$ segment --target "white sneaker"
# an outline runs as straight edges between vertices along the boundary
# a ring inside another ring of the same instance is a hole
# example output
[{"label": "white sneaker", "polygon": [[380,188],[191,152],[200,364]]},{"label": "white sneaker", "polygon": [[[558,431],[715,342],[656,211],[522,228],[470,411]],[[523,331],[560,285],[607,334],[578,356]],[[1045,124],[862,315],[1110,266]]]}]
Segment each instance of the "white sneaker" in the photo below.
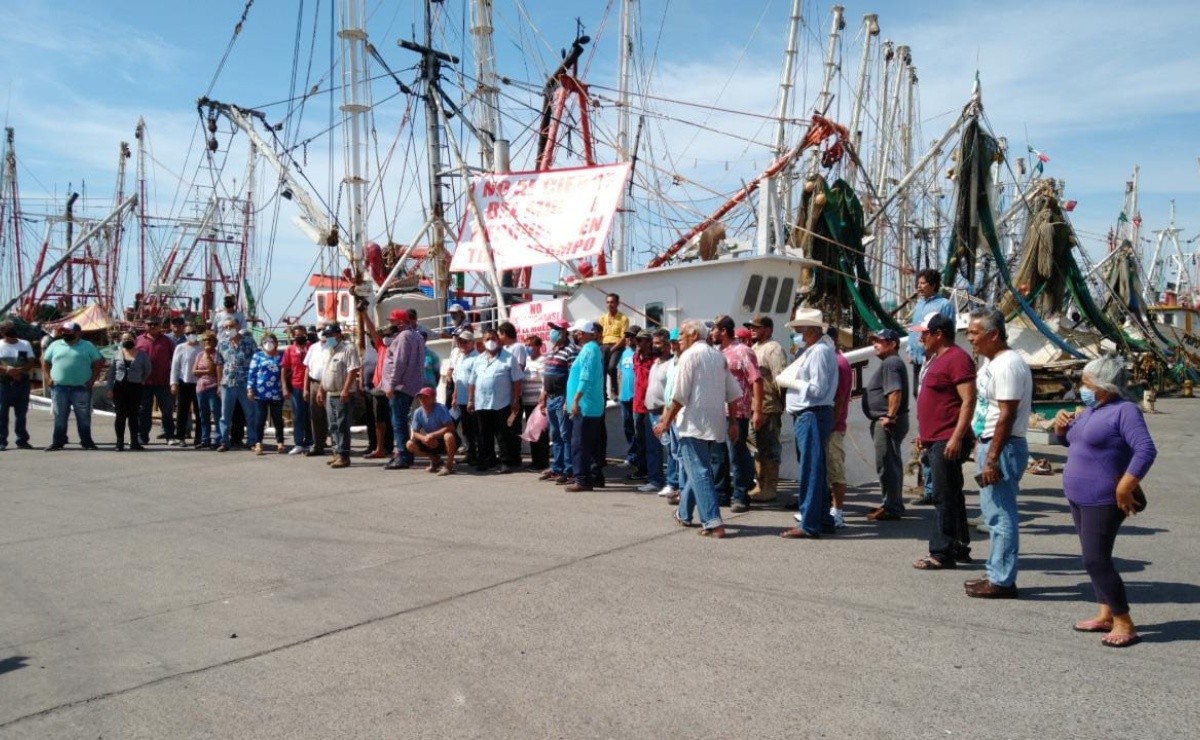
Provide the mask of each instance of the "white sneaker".
[{"label": "white sneaker", "polygon": [[798,522],[802,522],[803,520],[802,515],[799,513],[794,513],[793,516],[794,520]]},{"label": "white sneaker", "polygon": [[659,490],[658,486],[651,483],[647,483],[640,486],[636,489],[638,492],[645,493],[649,493],[658,492]]},{"label": "white sneaker", "polygon": [[658,496],[667,497],[677,492],[677,490],[673,486],[669,485],[665,485],[662,489],[658,491]]},{"label": "white sneaker", "polygon": [[615,408],[620,406],[620,402],[615,400],[610,399],[606,403],[606,408]]},{"label": "white sneaker", "polygon": [[834,525],[835,529],[842,529],[846,527],[843,511],[835,508],[831,508],[830,512],[834,520]]},{"label": "white sneaker", "polygon": [[288,455],[302,455],[307,451],[305,447],[301,445],[295,445],[288,453]]}]

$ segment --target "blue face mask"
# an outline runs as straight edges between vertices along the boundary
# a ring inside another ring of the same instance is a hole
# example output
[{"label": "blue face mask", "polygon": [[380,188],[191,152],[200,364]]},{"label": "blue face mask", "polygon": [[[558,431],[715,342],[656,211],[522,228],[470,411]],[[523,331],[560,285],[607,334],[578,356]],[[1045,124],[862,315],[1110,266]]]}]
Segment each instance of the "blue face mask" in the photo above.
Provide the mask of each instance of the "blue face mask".
[{"label": "blue face mask", "polygon": [[1086,386],[1082,386],[1080,392],[1080,399],[1086,407],[1095,407],[1097,403],[1097,399],[1094,391]]},{"label": "blue face mask", "polygon": [[562,332],[557,329],[552,329],[549,333],[549,339],[551,343],[556,344],[561,341],[562,337]]},{"label": "blue face mask", "polygon": [[336,337],[328,337],[324,339],[324,344],[327,348],[331,349],[337,346],[338,341]]}]

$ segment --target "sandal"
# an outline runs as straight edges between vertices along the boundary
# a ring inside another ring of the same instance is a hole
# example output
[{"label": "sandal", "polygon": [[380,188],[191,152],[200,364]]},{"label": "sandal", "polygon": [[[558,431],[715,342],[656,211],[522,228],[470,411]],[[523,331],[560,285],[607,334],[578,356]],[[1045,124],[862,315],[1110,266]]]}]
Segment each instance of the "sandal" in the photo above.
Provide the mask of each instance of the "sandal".
[{"label": "sandal", "polygon": [[1111,621],[1107,622],[1097,619],[1090,619],[1077,622],[1073,625],[1073,631],[1090,633],[1097,632],[1111,632],[1113,625]]},{"label": "sandal", "polygon": [[700,536],[711,537],[716,539],[725,538],[727,534],[724,526],[718,526],[710,529],[706,528],[701,528],[698,533]]},{"label": "sandal", "polygon": [[448,464],[440,470],[437,474],[439,476],[446,476],[455,474],[454,466]]},{"label": "sandal", "polygon": [[688,528],[695,526],[693,522],[681,519],[677,510],[672,510],[672,517],[677,524],[683,527]]},{"label": "sandal", "polygon": [[1030,462],[1027,469],[1032,475],[1052,475],[1054,471],[1048,459],[1043,458],[1041,459],[1035,459]]},{"label": "sandal", "polygon": [[912,564],[912,567],[919,570],[932,570],[953,569],[958,566],[954,560],[943,561],[931,555],[920,559]]},{"label": "sandal", "polygon": [[1132,646],[1140,642],[1141,638],[1139,635],[1126,633],[1118,634],[1111,632],[1100,640],[1104,646],[1115,648],[1123,648]]},{"label": "sandal", "polygon": [[778,535],[782,538],[791,539],[819,539],[818,535],[811,534],[799,527],[794,527],[783,531]]},{"label": "sandal", "polygon": [[364,459],[382,459],[388,456],[384,453],[377,450],[373,450],[368,452],[363,455]]}]

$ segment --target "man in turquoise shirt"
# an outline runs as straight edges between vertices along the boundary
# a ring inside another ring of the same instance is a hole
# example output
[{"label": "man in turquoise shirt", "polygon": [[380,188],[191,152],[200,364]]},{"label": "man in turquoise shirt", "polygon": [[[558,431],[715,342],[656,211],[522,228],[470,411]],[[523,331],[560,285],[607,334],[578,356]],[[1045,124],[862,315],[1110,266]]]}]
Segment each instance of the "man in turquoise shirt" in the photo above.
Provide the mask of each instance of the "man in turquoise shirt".
[{"label": "man in turquoise shirt", "polygon": [[68,416],[73,408],[81,447],[90,450],[97,449],[91,435],[92,389],[103,368],[104,362],[103,357],[91,342],[80,337],[81,327],[77,323],[68,321],[61,326],[62,340],[51,344],[43,355],[43,360],[48,369],[53,411],[53,429],[52,442],[45,451],[61,450],[66,445]]},{"label": "man in turquoise shirt", "polygon": [[590,491],[595,487],[604,487],[603,468],[607,444],[604,420],[604,377],[603,352],[597,341],[599,330],[594,322],[580,319],[571,328],[580,351],[569,371],[567,389],[568,412],[572,419],[572,459],[577,481],[564,489],[570,492]]}]

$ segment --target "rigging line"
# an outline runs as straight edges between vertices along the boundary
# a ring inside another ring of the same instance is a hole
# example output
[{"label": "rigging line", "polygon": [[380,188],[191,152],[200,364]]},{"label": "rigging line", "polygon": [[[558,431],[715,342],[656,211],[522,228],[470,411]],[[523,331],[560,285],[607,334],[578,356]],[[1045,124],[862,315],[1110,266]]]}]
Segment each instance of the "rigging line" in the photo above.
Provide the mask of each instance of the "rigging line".
[{"label": "rigging line", "polygon": [[209,97],[227,61],[242,30],[254,0],[246,0],[241,16],[234,29],[225,51],[221,59],[206,91],[203,97]]}]

